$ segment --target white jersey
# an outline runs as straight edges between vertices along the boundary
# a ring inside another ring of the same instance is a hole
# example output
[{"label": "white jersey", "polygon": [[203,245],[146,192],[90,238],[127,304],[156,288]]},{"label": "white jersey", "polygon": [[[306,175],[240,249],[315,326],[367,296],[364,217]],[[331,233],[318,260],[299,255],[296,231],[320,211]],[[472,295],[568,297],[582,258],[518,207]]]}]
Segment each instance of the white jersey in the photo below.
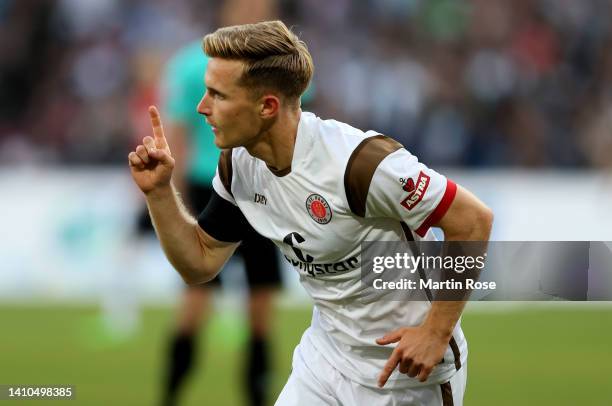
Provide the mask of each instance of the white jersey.
[{"label": "white jersey", "polygon": [[[257,232],[273,241],[299,274],[301,283],[315,302],[312,325],[303,339],[308,339],[327,360],[349,378],[361,384],[376,387],[377,380],[394,346],[379,346],[374,340],[400,327],[421,325],[431,306],[429,302],[377,301],[368,296],[360,279],[360,248],[363,241],[403,241],[415,239],[435,239],[429,228],[443,216],[455,196],[456,188],[454,183],[422,164],[398,143],[374,132],[365,133],[348,125],[332,120],[323,120],[310,113],[303,112],[300,119],[290,171],[274,174],[263,161],[253,157],[242,147],[224,151],[213,184],[215,191],[223,198],[238,206],[248,221]],[[458,322],[443,362],[436,367],[426,383],[446,382],[467,359],[467,344]],[[396,370],[390,378],[386,387],[396,388],[421,386],[420,382]]]}]

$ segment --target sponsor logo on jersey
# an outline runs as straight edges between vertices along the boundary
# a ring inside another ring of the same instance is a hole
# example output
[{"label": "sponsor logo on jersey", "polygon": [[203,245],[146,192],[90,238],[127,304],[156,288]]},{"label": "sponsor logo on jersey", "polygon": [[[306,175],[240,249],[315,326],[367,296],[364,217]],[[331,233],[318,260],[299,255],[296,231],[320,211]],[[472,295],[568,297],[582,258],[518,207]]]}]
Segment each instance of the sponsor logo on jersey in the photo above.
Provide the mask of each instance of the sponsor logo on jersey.
[{"label": "sponsor logo on jersey", "polygon": [[315,278],[318,276],[328,275],[332,275],[347,272],[359,268],[359,258],[355,256],[333,263],[319,263],[305,262],[293,259],[286,255],[285,254],[285,259],[296,269],[308,274],[310,277]]},{"label": "sponsor logo on jersey", "polygon": [[403,190],[404,190],[410,193],[406,198],[401,201],[401,205],[408,210],[412,210],[423,198],[428,187],[430,182],[430,176],[421,171],[416,182],[416,183],[410,178],[404,183]]},{"label": "sponsor logo on jersey", "polygon": [[324,275],[331,275],[350,271],[359,268],[359,258],[355,256],[333,263],[314,263],[314,258],[310,255],[305,253],[297,246],[305,241],[305,238],[297,232],[288,233],[282,241],[290,247],[297,258],[297,260],[284,254],[285,259],[298,270],[303,272],[313,278]]},{"label": "sponsor logo on jersey", "polygon": [[305,241],[304,237],[300,235],[300,234],[296,232],[292,232],[284,237],[283,242],[291,247],[294,253],[299,259],[300,261],[309,263],[313,262],[314,258],[308,254],[304,255],[303,252],[296,246]]},{"label": "sponsor logo on jersey", "polygon": [[414,182],[412,178],[408,178],[407,180],[403,178],[400,178],[400,181],[403,185],[403,190],[410,193],[414,191],[416,188]]},{"label": "sponsor logo on jersey", "polygon": [[254,201],[255,203],[259,203],[265,205],[267,205],[267,198],[263,195],[256,193],[255,193],[254,197]]},{"label": "sponsor logo on jersey", "polygon": [[331,208],[328,203],[321,195],[317,194],[311,194],[306,201],[306,208],[311,218],[316,222],[320,224],[326,224],[330,222],[332,217],[332,213]]}]

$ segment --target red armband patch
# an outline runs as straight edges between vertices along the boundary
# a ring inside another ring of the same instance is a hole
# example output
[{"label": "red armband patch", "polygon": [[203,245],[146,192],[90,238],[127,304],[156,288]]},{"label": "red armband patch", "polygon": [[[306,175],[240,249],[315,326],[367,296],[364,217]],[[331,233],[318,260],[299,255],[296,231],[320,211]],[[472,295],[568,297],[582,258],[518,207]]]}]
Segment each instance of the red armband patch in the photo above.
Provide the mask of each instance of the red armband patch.
[{"label": "red armband patch", "polygon": [[399,203],[408,210],[412,210],[423,198],[428,187],[430,183],[430,176],[421,171],[416,182],[416,186],[410,177],[403,189],[410,192],[408,196]]}]

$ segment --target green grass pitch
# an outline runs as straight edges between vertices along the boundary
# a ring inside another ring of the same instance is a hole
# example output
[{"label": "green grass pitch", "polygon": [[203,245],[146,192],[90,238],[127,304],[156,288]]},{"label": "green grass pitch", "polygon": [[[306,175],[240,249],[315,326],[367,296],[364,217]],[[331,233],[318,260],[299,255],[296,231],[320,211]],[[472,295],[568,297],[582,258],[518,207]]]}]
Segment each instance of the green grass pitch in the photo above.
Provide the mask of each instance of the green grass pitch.
[{"label": "green grass pitch", "polygon": [[[465,399],[465,406],[490,405],[612,405],[612,307],[560,306],[509,309],[501,312],[467,312],[462,322],[469,344],[468,387]],[[163,350],[174,312],[169,308],[143,310],[140,329],[130,338],[112,336],[102,327],[97,308],[62,306],[21,307],[4,305],[0,307],[0,384],[71,384],[76,386],[76,400],[42,403],[64,405],[106,405],[121,406],[156,405],[159,392]],[[222,315],[214,317],[206,334],[201,336],[200,367],[192,377],[184,394],[184,406],[209,405],[242,405],[240,364],[242,360],[242,344],[246,335],[241,318]],[[274,369],[270,405],[289,375],[292,351],[309,322],[310,309],[278,309],[273,330]],[[0,401],[0,405],[41,404],[37,401]]]}]

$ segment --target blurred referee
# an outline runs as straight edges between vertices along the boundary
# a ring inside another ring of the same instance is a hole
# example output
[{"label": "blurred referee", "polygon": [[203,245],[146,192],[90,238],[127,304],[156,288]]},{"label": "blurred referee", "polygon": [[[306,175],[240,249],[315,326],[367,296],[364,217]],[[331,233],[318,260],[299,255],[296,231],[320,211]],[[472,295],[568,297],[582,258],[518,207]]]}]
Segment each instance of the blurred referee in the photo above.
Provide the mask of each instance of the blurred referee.
[{"label": "blurred referee", "polygon": [[[199,213],[205,208],[212,191],[212,183],[221,151],[214,145],[214,135],[210,127],[197,113],[195,108],[205,91],[203,77],[208,60],[201,47],[201,39],[181,49],[170,60],[166,68],[162,86],[162,100],[165,105],[166,131],[177,165],[173,174],[173,182],[190,206],[191,213]],[[252,229],[237,251],[244,260],[249,291],[248,309],[250,330],[244,379],[249,405],[264,405],[269,371],[268,336],[273,297],[276,288],[280,286],[280,272],[275,248],[272,242],[263,238]],[[220,284],[219,277],[206,284],[186,287],[178,311],[177,324],[170,339],[162,402],[164,406],[176,405],[180,387],[195,364],[197,335],[202,324],[206,324],[211,312],[212,289]],[[139,221],[141,230],[151,227],[147,212]]]}]

